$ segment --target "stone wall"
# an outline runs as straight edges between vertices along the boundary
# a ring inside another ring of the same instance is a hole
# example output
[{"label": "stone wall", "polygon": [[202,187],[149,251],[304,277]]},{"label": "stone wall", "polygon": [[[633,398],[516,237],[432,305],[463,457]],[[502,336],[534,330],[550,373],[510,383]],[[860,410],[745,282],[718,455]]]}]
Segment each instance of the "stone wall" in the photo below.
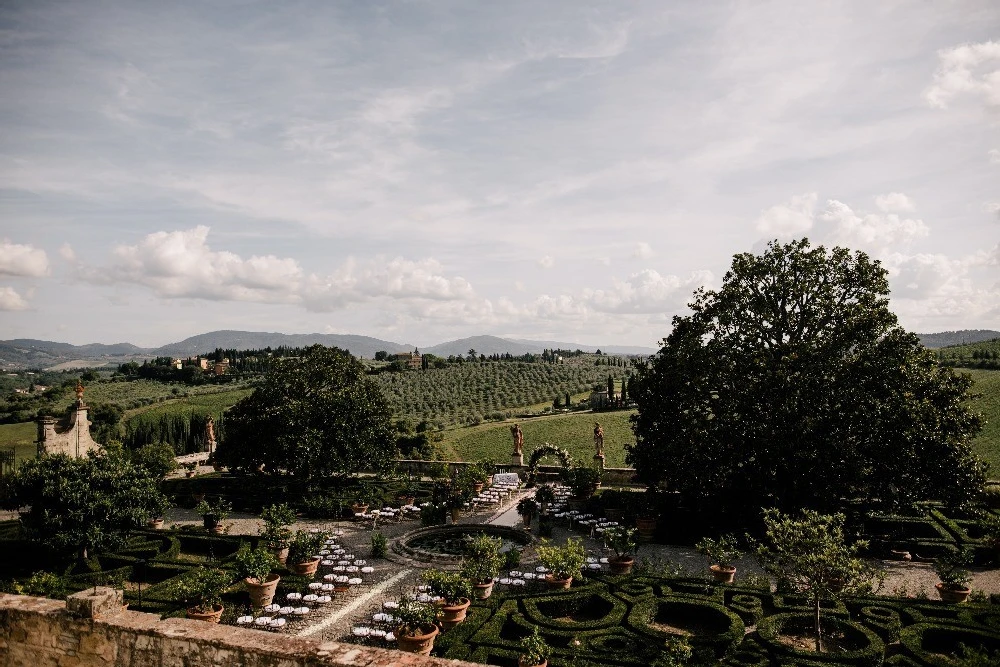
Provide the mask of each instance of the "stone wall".
[{"label": "stone wall", "polygon": [[377,648],[296,638],[292,636],[177,618],[162,620],[157,615],[121,610],[121,591],[97,587],[72,595],[67,602],[24,596],[0,594],[0,665],[29,665],[33,667],[213,667],[217,665],[244,665],[252,667],[319,667],[342,665],[374,667],[390,665],[440,667],[447,665],[473,667],[472,663],[439,659]]},{"label": "stone wall", "polygon": [[[401,459],[396,461],[396,470],[398,474],[428,475],[442,464],[449,466],[449,473],[459,469],[471,464],[467,462],[409,460]],[[603,473],[602,484],[609,486],[632,486],[643,487],[640,483],[633,481],[635,470],[630,468],[605,468]],[[547,478],[555,480],[562,469],[558,466],[550,466],[540,465],[537,470]],[[527,466],[500,465],[504,472],[517,472],[523,481],[526,476]]]},{"label": "stone wall", "polygon": [[71,457],[84,456],[90,451],[102,447],[92,439],[90,432],[90,424],[87,405],[79,404],[61,423],[51,417],[44,417],[37,420],[38,448],[39,454],[66,454]]}]

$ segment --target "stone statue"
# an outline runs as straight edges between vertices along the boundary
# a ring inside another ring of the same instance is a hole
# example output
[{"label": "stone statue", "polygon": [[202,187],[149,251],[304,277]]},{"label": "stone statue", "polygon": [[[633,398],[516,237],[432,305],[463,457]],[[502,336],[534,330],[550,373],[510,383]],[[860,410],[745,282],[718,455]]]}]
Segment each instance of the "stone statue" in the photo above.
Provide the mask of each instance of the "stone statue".
[{"label": "stone statue", "polygon": [[596,456],[600,457],[604,456],[603,448],[604,444],[604,433],[603,429],[599,423],[595,422],[594,427],[594,441],[596,453]]},{"label": "stone statue", "polygon": [[83,400],[84,387],[80,381],[78,380],[75,390],[76,391],[77,403],[82,406]]},{"label": "stone statue", "polygon": [[514,447],[513,455],[523,455],[523,446],[524,438],[523,433],[518,424],[514,424],[510,429],[512,435]]},{"label": "stone statue", "polygon": [[206,422],[205,429],[206,444],[207,444],[209,452],[213,451],[216,442],[214,428],[214,421],[213,417],[209,416]]}]

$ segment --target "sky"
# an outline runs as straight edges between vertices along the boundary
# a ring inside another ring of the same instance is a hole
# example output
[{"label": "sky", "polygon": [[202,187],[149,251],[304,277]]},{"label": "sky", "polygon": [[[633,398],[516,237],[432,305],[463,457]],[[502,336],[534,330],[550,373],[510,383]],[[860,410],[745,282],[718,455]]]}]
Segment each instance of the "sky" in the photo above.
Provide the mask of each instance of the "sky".
[{"label": "sky", "polygon": [[718,287],[735,253],[762,251],[769,240],[798,238],[865,251],[889,271],[893,308],[904,328],[920,332],[1000,327],[1000,8],[996,0],[775,2],[412,1],[166,2],[6,0],[0,12],[0,337],[157,346],[216,329],[360,334],[420,346],[481,334],[593,344],[657,346],[699,286]]}]

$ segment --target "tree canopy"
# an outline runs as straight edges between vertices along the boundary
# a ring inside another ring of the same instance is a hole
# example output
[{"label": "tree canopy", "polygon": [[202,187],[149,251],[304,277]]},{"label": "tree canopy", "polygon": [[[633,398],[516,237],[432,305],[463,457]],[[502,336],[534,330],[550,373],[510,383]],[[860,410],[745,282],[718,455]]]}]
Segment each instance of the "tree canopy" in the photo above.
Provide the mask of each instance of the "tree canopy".
[{"label": "tree canopy", "polygon": [[235,469],[270,474],[289,474],[305,480],[323,477],[342,476],[362,471],[387,471],[396,453],[389,407],[379,387],[366,376],[363,365],[346,351],[318,345],[303,349],[299,357],[282,359],[272,365],[250,395],[240,401],[227,412],[225,435],[216,452],[219,460]]},{"label": "tree canopy", "polygon": [[85,558],[90,550],[105,550],[120,546],[129,530],[143,527],[149,519],[162,515],[170,504],[158,488],[158,479],[144,467],[133,464],[123,457],[92,452],[87,458],[74,459],[63,454],[45,456],[24,462],[13,476],[6,480],[3,497],[3,506],[8,509],[22,509],[21,522],[29,538],[39,540],[57,551],[75,551]]},{"label": "tree canopy", "polygon": [[628,393],[639,409],[632,419],[637,442],[628,448],[627,459],[646,483],[678,491],[689,505],[750,517],[762,508],[837,510],[846,500],[858,498],[891,505],[932,498],[960,503],[979,491],[985,479],[984,465],[971,453],[971,440],[980,428],[980,420],[964,405],[972,379],[939,367],[914,335],[901,329],[888,305],[887,271],[863,253],[836,248],[813,247],[804,239],[786,244],[772,241],[762,255],[737,254],[718,291],[698,289],[690,306],[693,314],[673,318],[673,329],[656,356],[638,365]]}]

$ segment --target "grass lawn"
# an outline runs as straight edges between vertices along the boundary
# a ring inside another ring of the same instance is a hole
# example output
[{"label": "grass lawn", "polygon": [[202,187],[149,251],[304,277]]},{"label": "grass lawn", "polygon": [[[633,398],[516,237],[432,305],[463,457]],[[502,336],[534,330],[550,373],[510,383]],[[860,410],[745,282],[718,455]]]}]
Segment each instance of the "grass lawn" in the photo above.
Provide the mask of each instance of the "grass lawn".
[{"label": "grass lawn", "polygon": [[974,442],[974,449],[978,455],[990,464],[989,478],[994,479],[1000,479],[1000,371],[994,370],[964,369],[954,369],[958,372],[970,374],[975,381],[972,391],[977,395],[970,403],[972,408],[981,414],[984,422],[982,431]]},{"label": "grass lawn", "polygon": [[[535,448],[547,443],[563,448],[569,451],[575,463],[591,465],[594,453],[593,436],[593,427],[595,420],[601,423],[605,433],[604,446],[607,467],[624,467],[624,443],[635,441],[629,425],[629,411],[598,413],[571,413],[518,420],[524,434],[525,463]],[[452,460],[472,460],[491,459],[500,463],[508,462],[513,446],[509,428],[516,421],[512,420],[507,422],[483,424],[478,426],[448,430],[444,432],[444,441],[438,444],[446,458]]]},{"label": "grass lawn", "polygon": [[0,425],[0,448],[15,448],[15,461],[34,457],[38,451],[35,443],[37,436],[37,425],[33,422],[24,422],[26,423],[6,424]]}]

